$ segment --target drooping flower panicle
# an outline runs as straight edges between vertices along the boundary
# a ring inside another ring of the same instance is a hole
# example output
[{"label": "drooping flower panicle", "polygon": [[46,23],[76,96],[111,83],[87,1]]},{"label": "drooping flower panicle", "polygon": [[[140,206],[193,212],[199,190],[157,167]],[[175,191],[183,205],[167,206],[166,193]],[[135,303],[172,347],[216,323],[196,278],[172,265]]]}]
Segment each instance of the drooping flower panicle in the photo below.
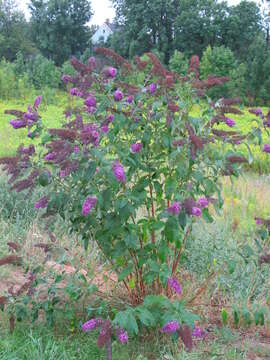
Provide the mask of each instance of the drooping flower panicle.
[{"label": "drooping flower panicle", "polygon": [[206,199],[208,198],[203,197],[201,199],[200,197],[197,201],[197,203],[198,207],[203,208],[207,207],[209,204],[208,200]]},{"label": "drooping flower panicle", "polygon": [[127,331],[126,331],[123,329],[117,329],[116,332],[117,337],[120,343],[124,344],[128,342],[128,335]]},{"label": "drooping flower panicle", "polygon": [[270,153],[270,144],[265,144],[263,150],[263,152]]},{"label": "drooping flower panicle", "polygon": [[131,152],[136,153],[140,152],[143,146],[144,145],[140,142],[139,142],[132,144],[130,150],[131,148]]},{"label": "drooping flower panicle", "polygon": [[197,207],[193,207],[192,210],[192,215],[198,217],[199,217],[203,214],[202,213],[201,209]]},{"label": "drooping flower panicle", "polygon": [[172,277],[168,279],[168,283],[169,287],[175,291],[178,295],[181,295],[182,293],[182,287],[176,278],[174,278]]},{"label": "drooping flower panicle", "polygon": [[103,321],[103,319],[99,318],[94,318],[86,322],[82,325],[82,331],[87,332],[91,331],[97,327],[102,325]]},{"label": "drooping flower panicle", "polygon": [[179,331],[180,326],[178,321],[174,320],[167,322],[162,328],[162,332],[170,334],[176,332],[178,329]]},{"label": "drooping flower panicle", "polygon": [[113,171],[114,175],[117,180],[118,181],[124,183],[126,182],[126,178],[123,166],[120,162],[121,161],[116,160],[113,165]]},{"label": "drooping flower panicle", "polygon": [[94,197],[87,196],[83,204],[82,209],[82,214],[83,216],[87,216],[96,205],[97,201],[97,199],[98,198]]},{"label": "drooping flower panicle", "polygon": [[175,215],[178,215],[180,212],[182,207],[181,206],[180,202],[174,202],[167,208],[166,212],[167,210],[167,213]]}]

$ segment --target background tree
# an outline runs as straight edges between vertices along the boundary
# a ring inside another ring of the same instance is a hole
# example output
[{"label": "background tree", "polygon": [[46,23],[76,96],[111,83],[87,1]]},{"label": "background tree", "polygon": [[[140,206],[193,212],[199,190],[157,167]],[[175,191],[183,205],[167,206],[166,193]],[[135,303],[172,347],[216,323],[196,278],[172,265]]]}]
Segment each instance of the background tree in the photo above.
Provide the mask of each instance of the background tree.
[{"label": "background tree", "polygon": [[240,64],[237,60],[234,54],[230,49],[223,46],[211,48],[209,45],[203,54],[202,59],[200,66],[201,78],[206,80],[210,75],[215,75],[220,77],[225,76],[229,76],[231,80],[227,82],[220,86],[215,89],[213,88],[208,91],[208,95],[212,98],[216,99],[222,97],[233,97],[240,96],[244,98],[246,94],[246,82],[245,78],[246,72],[246,67],[244,64]]},{"label": "background tree", "polygon": [[125,55],[134,56],[134,54],[142,54],[150,50],[154,49],[164,53],[164,59],[166,64],[168,64],[170,56],[173,51],[173,45],[175,22],[177,17],[179,5],[179,0],[160,0],[152,1],[140,0],[136,1],[130,0],[111,0],[116,10],[116,22],[122,29],[121,34],[117,32],[115,43],[119,44],[121,37],[124,45],[119,50]]},{"label": "background tree", "polygon": [[19,11],[16,3],[14,0],[0,0],[0,58],[4,57],[7,61],[12,61],[16,59],[16,53],[21,52],[25,56],[35,53],[34,47],[30,40],[29,27],[27,23],[23,13]]},{"label": "background tree", "polygon": [[75,55],[83,52],[91,41],[91,34],[90,29],[87,25],[92,15],[91,6],[89,0],[31,0],[29,6],[31,14],[31,18],[32,36],[35,43],[43,55],[55,61],[56,65],[60,65],[72,55]]},{"label": "background tree", "polygon": [[259,6],[255,2],[243,0],[236,6],[232,6],[228,8],[228,16],[223,20],[225,20],[221,25],[222,39],[222,43],[233,51],[237,57],[243,60],[246,58],[249,46],[257,35],[262,31],[262,17]]},{"label": "background tree", "polygon": [[218,45],[222,45],[222,24],[228,15],[228,6],[226,2],[219,3],[217,0],[181,0],[179,6],[175,29],[174,47],[183,52],[189,57],[195,54],[201,56],[205,48],[209,45],[213,46]]}]

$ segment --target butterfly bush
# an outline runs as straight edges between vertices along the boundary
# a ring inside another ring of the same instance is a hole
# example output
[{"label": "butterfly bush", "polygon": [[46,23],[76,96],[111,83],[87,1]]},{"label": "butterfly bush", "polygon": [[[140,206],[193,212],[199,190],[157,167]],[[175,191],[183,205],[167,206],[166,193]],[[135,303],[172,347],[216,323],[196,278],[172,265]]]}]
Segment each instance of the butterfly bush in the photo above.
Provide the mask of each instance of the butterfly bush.
[{"label": "butterfly bush", "polygon": [[[204,80],[200,80],[198,56],[192,57],[187,75],[183,77],[164,68],[157,57],[151,53],[146,54],[148,61],[143,61],[137,56],[135,66],[111,50],[100,48],[97,53],[112,60],[114,65],[97,71],[97,60],[92,56],[86,65],[75,58],[71,58],[71,64],[77,72],[76,76],[63,75],[62,80],[68,87],[72,100],[63,115],[64,122],[61,128],[46,129],[38,112],[43,100],[39,97],[25,111],[9,110],[5,112],[14,117],[9,124],[17,131],[22,128],[27,129],[28,137],[35,140],[38,151],[20,146],[15,156],[0,158],[0,164],[8,175],[12,190],[31,192],[37,186],[43,186],[48,194],[34,205],[42,213],[42,217],[50,219],[59,214],[70,227],[71,231],[78,234],[86,249],[91,241],[95,242],[123,286],[128,306],[120,311],[109,320],[91,320],[83,325],[82,330],[88,331],[101,326],[101,336],[97,342],[102,345],[113,336],[112,328],[117,329],[116,335],[121,343],[128,342],[128,337],[138,334],[141,326],[157,328],[168,334],[194,326],[195,315],[187,311],[183,305],[180,262],[187,239],[192,239],[192,226],[197,221],[211,222],[214,209],[223,205],[219,180],[222,176],[237,176],[243,165],[248,162],[238,147],[251,139],[238,131],[224,130],[224,125],[237,127],[235,121],[227,116],[242,113],[236,106],[240,99],[221,99],[215,103],[205,101],[199,116],[192,115],[192,109],[206,93],[209,88],[226,82],[230,78],[212,76]],[[257,110],[253,114],[259,117],[265,128],[269,126],[270,117]],[[270,152],[269,145],[265,144],[263,151]]]}]

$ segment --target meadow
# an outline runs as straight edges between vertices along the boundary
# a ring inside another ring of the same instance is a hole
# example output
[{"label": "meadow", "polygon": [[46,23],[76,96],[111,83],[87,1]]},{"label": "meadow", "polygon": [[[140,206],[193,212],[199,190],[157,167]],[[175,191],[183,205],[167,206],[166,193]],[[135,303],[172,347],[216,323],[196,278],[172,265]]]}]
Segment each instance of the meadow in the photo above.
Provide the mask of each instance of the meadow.
[{"label": "meadow", "polygon": [[[195,309],[207,323],[207,338],[198,340],[192,353],[186,352],[184,348],[178,348],[177,344],[155,334],[144,334],[137,340],[131,340],[128,346],[120,346],[115,340],[112,351],[117,355],[114,360],[129,359],[139,360],[226,359],[263,359],[270,358],[269,335],[270,314],[265,312],[265,326],[246,325],[243,317],[236,325],[233,317],[235,312],[248,309],[252,317],[260,308],[269,305],[270,301],[269,285],[270,281],[269,264],[256,265],[258,258],[269,245],[267,241],[258,245],[259,239],[254,216],[266,217],[270,210],[269,164],[268,155],[261,152],[259,147],[252,148],[254,156],[251,172],[247,172],[237,180],[222,179],[224,203],[224,210],[216,214],[212,208],[214,222],[206,225],[198,219],[192,239],[187,243],[183,256],[182,264],[184,271],[179,275],[186,285],[183,291],[186,299],[192,299],[194,293],[200,293],[195,302],[190,301],[190,308]],[[86,270],[90,283],[95,285],[97,271],[107,274],[106,265],[95,247],[85,250],[80,246],[77,237],[69,234],[66,225],[60,218],[56,217],[53,226],[54,235],[57,240],[54,251],[46,255],[36,244],[48,241],[48,236],[44,228],[44,222],[34,208],[35,201],[42,195],[42,191],[34,192],[27,197],[21,193],[13,193],[9,192],[6,176],[0,174],[0,255],[6,255],[9,251],[7,242],[17,242],[21,247],[20,252],[27,260],[27,265],[32,268],[48,262],[55,262]],[[79,329],[78,313],[86,317],[91,313],[93,296],[88,296],[76,302],[76,306],[56,311],[54,325],[49,326],[45,321],[45,313],[33,324],[28,322],[17,323],[14,333],[10,335],[8,327],[7,315],[1,313],[0,342],[0,360],[53,359],[104,359],[104,351],[96,346],[96,333],[82,334]],[[13,131],[9,123],[11,117],[3,114],[5,109],[25,109],[26,103],[32,103],[32,98],[27,101],[8,101],[0,103],[0,156],[15,154],[16,148],[25,140],[25,129]],[[58,92],[55,101],[42,104],[40,113],[44,116],[44,123],[49,127],[59,127],[63,119],[63,113],[66,103],[62,94]],[[16,284],[25,274],[13,264],[0,268],[2,281],[0,288],[0,296],[4,294],[10,285]],[[65,299],[72,300],[76,299],[76,292],[83,290],[85,286],[77,272],[73,275],[63,274],[72,278],[73,288],[56,289]],[[252,127],[254,116],[248,112],[248,108],[243,108],[244,115],[233,116],[237,123],[236,128],[246,131]],[[226,324],[221,322],[221,309],[227,309],[229,318]],[[117,297],[122,290],[116,287],[111,292],[111,297]],[[57,271],[52,266],[46,269],[46,277]],[[194,108],[193,115],[198,114],[199,108]],[[106,274],[103,279],[105,284],[109,281]],[[240,149],[248,156],[247,148]]]}]

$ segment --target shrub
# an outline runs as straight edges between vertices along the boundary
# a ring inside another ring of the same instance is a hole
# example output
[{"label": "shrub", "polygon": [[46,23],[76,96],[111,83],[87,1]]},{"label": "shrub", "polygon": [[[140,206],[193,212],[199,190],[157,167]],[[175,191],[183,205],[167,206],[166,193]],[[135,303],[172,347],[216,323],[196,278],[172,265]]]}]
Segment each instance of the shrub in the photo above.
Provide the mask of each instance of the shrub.
[{"label": "shrub", "polygon": [[224,76],[229,76],[231,80],[218,88],[212,89],[208,92],[209,96],[215,98],[220,98],[221,96],[230,97],[241,96],[245,95],[245,80],[246,68],[244,64],[238,64],[233,53],[230,49],[223,46],[210,48],[212,46],[208,46],[206,50],[204,51],[201,64],[201,73],[202,79],[206,79],[209,75]]},{"label": "shrub", "polygon": [[16,70],[16,65],[8,62],[5,60],[0,61],[0,98],[7,100],[11,98],[24,98],[29,95],[29,92],[31,92],[32,88],[31,84],[26,73],[21,76],[17,75]]},{"label": "shrub", "polygon": [[187,71],[188,67],[188,61],[183,53],[177,50],[175,50],[174,53],[169,62],[170,70],[173,71],[174,71],[181,75],[185,75]]},{"label": "shrub", "polygon": [[[226,123],[230,128],[235,123],[224,114],[240,111],[231,106],[238,100],[223,100],[204,110],[202,115],[195,118],[190,113],[199,96],[212,86],[223,84],[228,78],[210,77],[203,81],[199,81],[199,62],[196,56],[191,59],[188,75],[180,81],[178,76],[166,70],[154,54],[147,53],[148,62],[137,61],[137,69],[111,50],[101,48],[97,53],[114,59],[120,66],[120,72],[112,67],[105,67],[99,74],[95,70],[95,58],[90,58],[87,66],[74,58],[70,61],[77,72],[77,77],[64,76],[62,80],[72,83],[71,95],[74,99],[66,112],[66,121],[60,129],[45,129],[38,112],[41,96],[25,113],[14,110],[7,111],[18,118],[9,122],[15,129],[27,127],[29,138],[40,138],[38,149],[31,145],[27,148],[20,146],[15,157],[0,158],[0,162],[10,176],[11,189],[18,191],[31,190],[35,186],[43,186],[47,194],[35,203],[35,208],[44,212],[43,217],[53,219],[57,213],[69,224],[71,233],[75,233],[87,249],[89,242],[95,242],[123,286],[125,306],[110,311],[111,307],[102,305],[97,316],[83,325],[83,330],[88,331],[101,326],[98,344],[110,351],[111,338],[115,333],[121,343],[128,341],[128,335],[137,335],[143,327],[160,329],[165,333],[182,338],[188,348],[192,346],[191,329],[197,316],[186,310],[178,274],[181,255],[186,242],[191,237],[193,225],[199,216],[208,222],[212,221],[209,206],[220,208],[222,203],[219,179],[221,175],[238,175],[239,165],[248,162],[235,147],[245,139],[239,133],[217,129],[219,123]],[[224,150],[224,143],[231,144],[231,149]],[[151,67],[149,73],[143,71],[147,65]]]},{"label": "shrub", "polygon": [[45,58],[41,54],[26,61],[26,70],[31,82],[37,89],[41,89],[45,87],[58,88],[61,80],[61,70],[55,66],[54,62]]}]

